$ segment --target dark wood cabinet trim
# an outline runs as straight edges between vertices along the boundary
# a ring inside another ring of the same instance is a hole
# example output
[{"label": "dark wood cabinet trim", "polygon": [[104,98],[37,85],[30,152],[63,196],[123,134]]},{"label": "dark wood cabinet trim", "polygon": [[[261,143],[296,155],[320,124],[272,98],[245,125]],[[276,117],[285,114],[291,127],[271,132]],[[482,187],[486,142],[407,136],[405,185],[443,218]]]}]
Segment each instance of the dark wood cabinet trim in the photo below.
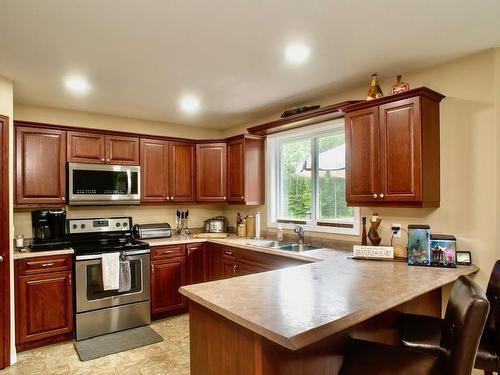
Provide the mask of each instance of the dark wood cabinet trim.
[{"label": "dark wood cabinet trim", "polygon": [[0,337],[3,341],[2,351],[0,353],[0,369],[10,365],[10,347],[11,343],[10,336],[10,258],[10,236],[9,232],[10,228],[9,212],[10,208],[9,199],[9,173],[8,169],[9,163],[9,118],[0,114],[0,134],[2,137],[0,140],[0,148],[2,164],[0,166],[0,186],[1,188],[0,207],[2,218],[0,226],[0,254],[4,259],[0,266],[0,276],[2,279],[0,287],[3,289],[0,293],[2,297],[0,301],[0,322],[4,336]]},{"label": "dark wood cabinet trim", "polygon": [[311,125],[335,119],[344,117],[344,108],[352,104],[360,102],[356,100],[352,100],[326,106],[318,109],[294,115],[267,123],[247,128],[247,131],[252,134],[263,135],[267,135]]}]

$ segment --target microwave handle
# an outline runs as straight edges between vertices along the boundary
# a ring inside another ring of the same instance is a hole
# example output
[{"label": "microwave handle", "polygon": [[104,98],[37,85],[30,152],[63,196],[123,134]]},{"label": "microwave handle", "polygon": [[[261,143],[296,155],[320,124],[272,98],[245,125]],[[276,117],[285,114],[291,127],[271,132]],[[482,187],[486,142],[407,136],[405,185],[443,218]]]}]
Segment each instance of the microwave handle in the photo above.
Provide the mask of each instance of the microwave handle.
[{"label": "microwave handle", "polygon": [[127,193],[130,197],[131,193],[131,173],[130,169],[127,169]]}]

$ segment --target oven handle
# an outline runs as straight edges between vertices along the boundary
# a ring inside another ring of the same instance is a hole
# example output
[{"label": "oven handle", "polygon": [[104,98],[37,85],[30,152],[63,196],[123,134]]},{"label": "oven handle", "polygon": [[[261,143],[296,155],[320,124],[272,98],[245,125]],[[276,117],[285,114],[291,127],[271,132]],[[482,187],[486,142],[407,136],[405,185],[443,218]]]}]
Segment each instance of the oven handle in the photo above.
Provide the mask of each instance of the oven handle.
[{"label": "oven handle", "polygon": [[131,196],[131,170],[129,169],[127,169],[127,185],[128,183],[127,191],[127,195]]},{"label": "oven handle", "polygon": [[[102,258],[101,254],[90,254],[88,255],[77,255],[75,259],[76,261],[85,260],[89,260],[100,259]],[[145,249],[143,250],[126,251],[125,253],[128,257],[129,256],[144,254],[148,254],[150,253],[150,249]]]}]

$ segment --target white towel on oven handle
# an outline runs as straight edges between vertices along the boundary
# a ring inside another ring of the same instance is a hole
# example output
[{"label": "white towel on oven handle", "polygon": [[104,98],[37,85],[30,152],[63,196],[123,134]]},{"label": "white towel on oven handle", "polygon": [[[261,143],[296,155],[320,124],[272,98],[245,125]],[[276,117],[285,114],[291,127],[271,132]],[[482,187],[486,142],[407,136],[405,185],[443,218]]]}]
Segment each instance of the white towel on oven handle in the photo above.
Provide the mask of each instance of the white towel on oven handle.
[{"label": "white towel on oven handle", "polygon": [[103,290],[115,290],[119,289],[120,271],[120,253],[116,252],[117,253],[103,253],[101,258],[102,262],[102,272]]}]

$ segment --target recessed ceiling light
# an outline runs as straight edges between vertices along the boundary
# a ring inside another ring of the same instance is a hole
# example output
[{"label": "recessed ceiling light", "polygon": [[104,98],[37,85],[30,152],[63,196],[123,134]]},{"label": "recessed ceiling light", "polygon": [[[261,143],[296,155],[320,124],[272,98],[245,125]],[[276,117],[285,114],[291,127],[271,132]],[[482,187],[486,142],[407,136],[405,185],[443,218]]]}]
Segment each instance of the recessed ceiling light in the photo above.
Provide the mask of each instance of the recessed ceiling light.
[{"label": "recessed ceiling light", "polygon": [[80,76],[71,76],[65,79],[65,87],[70,91],[73,93],[78,94],[83,94],[87,93],[90,89],[90,86],[88,82],[84,77]]},{"label": "recessed ceiling light", "polygon": [[180,109],[185,112],[190,113],[194,113],[199,111],[200,109],[200,101],[197,97],[193,96],[186,96],[181,99],[180,104]]},{"label": "recessed ceiling light", "polygon": [[293,44],[288,46],[285,50],[285,57],[288,62],[294,64],[299,64],[304,62],[308,60],[310,54],[310,50],[309,47],[303,44]]}]

